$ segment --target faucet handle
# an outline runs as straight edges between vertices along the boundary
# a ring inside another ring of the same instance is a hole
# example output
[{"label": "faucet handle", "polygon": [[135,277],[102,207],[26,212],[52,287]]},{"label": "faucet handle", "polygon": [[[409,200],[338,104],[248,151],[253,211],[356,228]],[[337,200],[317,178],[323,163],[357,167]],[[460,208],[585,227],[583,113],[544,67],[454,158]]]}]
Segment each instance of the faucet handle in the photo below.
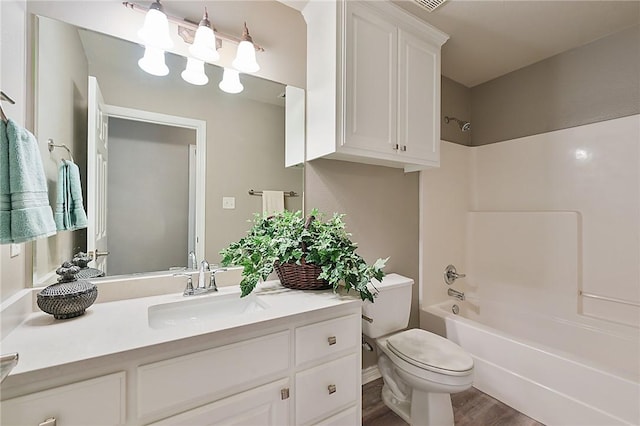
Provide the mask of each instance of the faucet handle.
[{"label": "faucet handle", "polygon": [[184,296],[193,295],[194,293],[193,283],[192,276],[191,274],[181,273],[179,274],[173,274],[174,277],[185,277],[187,278],[187,282],[185,290],[184,289],[183,293]]},{"label": "faucet handle", "polygon": [[227,268],[219,268],[215,267],[212,269],[210,269],[210,279],[209,290],[212,291],[218,291],[216,280],[215,276],[217,272],[222,272],[227,271]]},{"label": "faucet handle", "polygon": [[463,278],[467,275],[465,274],[457,273],[456,267],[455,266],[450,264],[446,268],[444,274],[444,278],[446,285],[450,285],[454,283],[456,279]]}]

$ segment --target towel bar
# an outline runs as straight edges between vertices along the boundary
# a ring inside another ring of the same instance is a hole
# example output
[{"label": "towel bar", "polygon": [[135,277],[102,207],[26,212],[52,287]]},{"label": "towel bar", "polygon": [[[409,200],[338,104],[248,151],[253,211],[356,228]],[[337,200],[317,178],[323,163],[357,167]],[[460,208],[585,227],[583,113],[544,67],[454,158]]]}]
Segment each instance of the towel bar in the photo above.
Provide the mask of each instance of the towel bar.
[{"label": "towel bar", "polygon": [[[298,195],[299,194],[294,191],[286,191],[288,192],[284,192],[284,196],[287,197],[297,197]],[[249,196],[250,195],[253,195],[262,196],[263,192],[264,191],[256,191],[252,189],[248,191]]]},{"label": "towel bar", "polygon": [[48,148],[49,152],[53,152],[54,148],[61,148],[65,149],[68,153],[70,158],[70,161],[74,162],[73,156],[71,151],[66,145],[62,144],[58,145],[54,144],[54,143],[53,139],[48,139]]}]

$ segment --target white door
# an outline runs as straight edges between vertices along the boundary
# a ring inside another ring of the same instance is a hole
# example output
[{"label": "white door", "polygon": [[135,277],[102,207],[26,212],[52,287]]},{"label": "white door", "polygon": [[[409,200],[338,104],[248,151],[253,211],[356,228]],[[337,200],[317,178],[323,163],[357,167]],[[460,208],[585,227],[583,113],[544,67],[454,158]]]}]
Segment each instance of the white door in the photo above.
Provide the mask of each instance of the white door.
[{"label": "white door", "polygon": [[107,213],[107,169],[108,153],[107,149],[108,117],[105,112],[105,105],[96,77],[89,76],[88,99],[88,126],[87,167],[88,200],[87,213],[88,218],[87,237],[87,250],[94,260],[94,267],[107,273],[107,229],[106,225]]}]

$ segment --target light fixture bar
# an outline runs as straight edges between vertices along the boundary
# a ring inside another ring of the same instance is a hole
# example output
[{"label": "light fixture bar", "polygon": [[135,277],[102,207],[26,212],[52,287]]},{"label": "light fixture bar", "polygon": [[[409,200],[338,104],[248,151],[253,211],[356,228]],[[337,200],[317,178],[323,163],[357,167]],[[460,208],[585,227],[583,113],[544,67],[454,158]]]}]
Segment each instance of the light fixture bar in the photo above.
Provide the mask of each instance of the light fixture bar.
[{"label": "light fixture bar", "polygon": [[[193,40],[193,35],[198,28],[198,24],[187,20],[172,16],[167,14],[167,19],[172,22],[178,25],[178,33],[185,42],[189,43],[189,40]],[[242,41],[241,38],[225,34],[214,30],[215,36],[219,39],[236,44],[237,45]],[[123,1],[122,5],[132,10],[146,14],[148,10],[148,6],[147,8],[131,2]],[[254,47],[256,51],[263,52],[266,50],[265,49],[254,43]],[[187,34],[186,38],[183,34]],[[184,29],[182,32],[180,28]]]}]

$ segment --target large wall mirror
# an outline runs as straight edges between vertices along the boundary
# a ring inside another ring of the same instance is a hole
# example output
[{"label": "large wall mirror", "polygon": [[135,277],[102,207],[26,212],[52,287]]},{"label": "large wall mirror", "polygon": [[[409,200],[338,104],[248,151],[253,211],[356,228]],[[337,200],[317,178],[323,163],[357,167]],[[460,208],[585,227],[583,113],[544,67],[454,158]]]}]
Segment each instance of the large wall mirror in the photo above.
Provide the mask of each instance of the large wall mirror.
[{"label": "large wall mirror", "polygon": [[[56,205],[58,166],[70,155],[63,149],[46,150],[46,140],[68,146],[80,171],[87,214],[100,216],[106,223],[108,246],[107,275],[148,272],[188,266],[188,252],[201,243],[200,257],[217,264],[220,250],[244,235],[254,214],[262,210],[261,197],[248,194],[250,189],[294,191],[298,196],[285,197],[285,207],[291,211],[302,210],[303,188],[303,171],[301,167],[285,167],[285,85],[248,75],[241,75],[244,92],[232,95],[222,92],[217,85],[222,77],[222,68],[209,64],[205,66],[210,82],[203,86],[190,85],[179,76],[185,65],[185,57],[166,53],[169,76],[154,77],[136,66],[144,51],[141,45],[44,17],[34,17],[35,73],[34,130],[40,142],[52,207]],[[105,131],[108,138],[109,156],[106,165],[106,206],[98,212],[86,202],[102,195],[88,186],[87,146],[89,91],[89,76],[94,77],[107,106]],[[60,231],[57,235],[33,244],[34,285],[45,285],[55,280],[54,269],[77,252],[87,250],[87,231]],[[197,170],[197,139],[205,132],[206,155],[198,177]],[[195,227],[199,213],[204,221],[204,241],[197,241]]]}]

